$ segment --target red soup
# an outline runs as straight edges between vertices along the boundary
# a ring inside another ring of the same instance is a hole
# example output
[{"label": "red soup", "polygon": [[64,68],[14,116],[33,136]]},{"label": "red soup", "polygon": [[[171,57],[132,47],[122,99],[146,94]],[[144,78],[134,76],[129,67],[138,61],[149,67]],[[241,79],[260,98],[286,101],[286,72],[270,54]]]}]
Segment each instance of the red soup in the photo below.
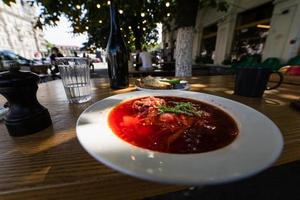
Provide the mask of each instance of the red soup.
[{"label": "red soup", "polygon": [[133,145],[151,150],[170,153],[197,153],[215,150],[223,147],[231,143],[238,136],[238,128],[236,123],[227,113],[216,107],[202,102],[190,99],[177,97],[154,96],[150,96],[124,102],[113,108],[109,115],[109,124],[113,132],[122,139]]}]

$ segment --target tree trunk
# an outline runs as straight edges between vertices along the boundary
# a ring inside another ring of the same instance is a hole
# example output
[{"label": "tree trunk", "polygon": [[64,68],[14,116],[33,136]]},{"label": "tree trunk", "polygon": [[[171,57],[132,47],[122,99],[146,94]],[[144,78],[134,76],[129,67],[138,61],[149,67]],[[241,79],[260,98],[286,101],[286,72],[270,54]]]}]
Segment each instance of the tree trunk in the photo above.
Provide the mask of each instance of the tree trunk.
[{"label": "tree trunk", "polygon": [[137,29],[137,25],[135,26],[133,26],[132,31],[133,29],[133,34],[135,38],[134,45],[135,43],[135,49],[137,50],[141,50],[142,46],[142,33],[140,29]]},{"label": "tree trunk", "polygon": [[199,0],[176,0],[176,14],[175,21],[178,28],[176,43],[175,57],[176,61],[176,71],[175,75],[179,77],[188,77],[192,76],[192,62],[193,62],[192,58],[193,40],[193,30],[194,28],[198,10],[198,6]]},{"label": "tree trunk", "polygon": [[135,49],[137,50],[141,50],[142,48],[141,42],[142,44],[141,39],[142,36],[138,34],[136,35],[135,36],[135,42],[134,40],[135,45]]},{"label": "tree trunk", "polygon": [[192,56],[194,28],[191,26],[189,27],[182,27],[178,28],[176,43],[175,55],[176,61],[176,71],[175,76],[178,77],[188,77],[192,76]]}]

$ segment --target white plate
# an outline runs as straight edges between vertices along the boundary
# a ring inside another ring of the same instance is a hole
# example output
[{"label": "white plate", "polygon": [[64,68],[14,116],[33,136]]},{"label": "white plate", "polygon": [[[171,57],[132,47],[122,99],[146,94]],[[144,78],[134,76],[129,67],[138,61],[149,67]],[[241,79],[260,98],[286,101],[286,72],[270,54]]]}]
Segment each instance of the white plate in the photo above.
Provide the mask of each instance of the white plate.
[{"label": "white plate", "polygon": [[[82,113],[78,120],[76,129],[78,139],[87,152],[91,154],[95,159],[118,171],[137,177],[148,180],[167,183],[197,185],[204,185],[222,183],[241,179],[255,174],[272,165],[281,153],[283,146],[283,140],[279,129],[270,119],[253,109],[240,103],[220,97],[201,93],[185,91],[166,91],[148,92],[139,91],[112,96],[102,100],[92,105]],[[195,154],[173,154],[156,152],[134,146],[124,141],[114,134],[109,127],[107,120],[108,114],[112,107],[120,103],[121,101],[149,95],[153,95],[176,96],[194,99],[209,103],[222,109],[233,117],[237,123],[239,128],[239,135],[231,144],[223,148],[210,152]]]},{"label": "white plate", "polygon": [[136,87],[137,90],[142,91],[148,92],[159,91],[182,91],[187,90],[191,87],[190,86],[189,84],[185,84],[187,85],[183,88],[177,89],[150,89],[137,86]]}]

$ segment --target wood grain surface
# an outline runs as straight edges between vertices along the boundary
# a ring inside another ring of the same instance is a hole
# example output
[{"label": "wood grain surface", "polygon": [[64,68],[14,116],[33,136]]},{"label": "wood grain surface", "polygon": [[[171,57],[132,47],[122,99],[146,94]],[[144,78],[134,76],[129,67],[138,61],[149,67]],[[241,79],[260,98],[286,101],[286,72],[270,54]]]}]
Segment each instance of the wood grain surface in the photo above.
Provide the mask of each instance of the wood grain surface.
[{"label": "wood grain surface", "polygon": [[[140,180],[117,172],[96,161],[86,153],[77,140],[75,131],[76,121],[83,110],[93,103],[111,95],[136,90],[133,86],[123,90],[110,90],[107,79],[92,79],[93,98],[90,102],[83,104],[68,104],[62,84],[60,80],[39,84],[38,97],[41,104],[48,108],[54,124],[45,130],[29,136],[18,138],[13,138],[9,136],[3,122],[0,122],[0,199],[137,199],[174,191],[186,188],[186,186],[164,185]],[[280,88],[270,91],[266,91],[263,98],[250,98],[233,95],[234,76],[204,76],[188,78],[191,84],[191,90],[218,95],[241,102],[252,107],[266,115],[278,125],[282,132],[285,142],[283,153],[275,165],[287,163],[300,159],[300,112],[292,109],[289,105],[290,101],[300,98],[300,86],[296,85],[283,84]],[[0,105],[5,103],[5,99],[0,95]]]}]

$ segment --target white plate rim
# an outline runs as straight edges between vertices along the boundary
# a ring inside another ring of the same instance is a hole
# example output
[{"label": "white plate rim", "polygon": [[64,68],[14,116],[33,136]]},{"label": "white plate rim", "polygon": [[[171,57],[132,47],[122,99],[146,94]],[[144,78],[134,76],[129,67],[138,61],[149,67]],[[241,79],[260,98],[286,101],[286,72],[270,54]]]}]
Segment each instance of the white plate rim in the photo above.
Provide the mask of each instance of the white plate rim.
[{"label": "white plate rim", "polygon": [[[83,112],[78,119],[76,129],[78,140],[87,152],[92,155],[95,159],[116,170],[136,177],[152,181],[176,184],[201,185],[206,185],[224,183],[248,177],[257,173],[267,168],[274,163],[281,153],[283,146],[283,139],[279,129],[269,118],[252,108],[238,102],[221,97],[198,92],[170,90],[160,91],[155,90],[150,92],[143,91],[139,91],[115,95],[94,103]],[[205,153],[195,154],[171,154],[156,152],[136,147],[123,141],[111,132],[107,124],[100,124],[95,118],[99,117],[105,118],[112,106],[125,99],[130,98],[135,98],[148,95],[180,96],[195,99],[212,104],[222,109],[233,117],[238,124],[240,133],[237,139],[231,144],[221,149]],[[273,130],[270,132],[262,133],[262,139],[269,145],[261,145],[261,142],[256,140],[257,133],[249,134],[249,128],[259,128],[262,132],[262,125]],[[237,109],[242,109],[253,116],[236,116]],[[245,136],[255,146],[250,148],[249,144],[245,143]],[[241,125],[245,120],[255,120],[247,125]],[[107,139],[112,144],[107,144],[102,139]],[[248,156],[251,160],[247,160],[242,156]],[[261,153],[262,157],[255,155],[257,153]],[[231,109],[236,109],[233,114]],[[116,99],[116,103],[111,101]],[[106,104],[112,104],[105,107]],[[244,145],[243,149],[240,145]],[[235,152],[234,155],[229,154]],[[99,105],[102,110],[99,110]],[[267,136],[273,136],[268,138]]]}]

